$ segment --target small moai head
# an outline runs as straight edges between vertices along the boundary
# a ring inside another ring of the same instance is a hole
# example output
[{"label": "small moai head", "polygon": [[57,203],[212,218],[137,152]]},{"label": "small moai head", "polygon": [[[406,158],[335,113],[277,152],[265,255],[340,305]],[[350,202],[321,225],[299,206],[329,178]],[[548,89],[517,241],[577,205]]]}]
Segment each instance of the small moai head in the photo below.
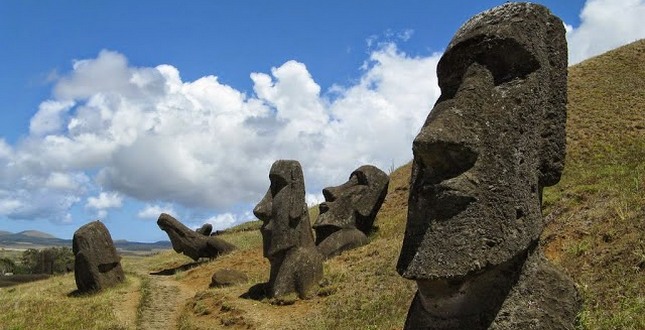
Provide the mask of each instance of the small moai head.
[{"label": "small moai head", "polygon": [[292,160],[277,160],[272,166],[269,174],[270,186],[264,197],[255,207],[253,211],[254,215],[264,223],[260,229],[263,239],[263,250],[264,256],[270,259],[293,247],[304,246],[313,246],[313,236],[311,232],[308,212],[305,200],[305,189],[303,172],[299,162]]},{"label": "small moai head", "polygon": [[347,182],[338,186],[323,188],[323,194],[326,200],[319,205],[319,215],[314,226],[317,242],[322,241],[332,233],[340,229],[355,228],[366,234],[371,230],[377,213],[381,206],[387,193],[389,178],[383,171],[372,165],[364,165],[352,172]]},{"label": "small moai head", "polygon": [[208,223],[204,223],[200,228],[196,229],[196,232],[205,236],[210,236],[212,232],[213,226],[212,228],[212,224]]},{"label": "small moai head", "polygon": [[[442,93],[413,143],[414,156],[410,190],[407,226],[397,269],[402,276],[419,281],[465,279],[486,269],[494,268],[515,259],[537,240],[542,231],[541,200],[542,188],[558,182],[564,165],[565,149],[567,50],[563,22],[543,6],[529,3],[507,3],[473,17],[458,30],[438,64],[437,73]],[[437,287],[432,281],[428,287]]]}]

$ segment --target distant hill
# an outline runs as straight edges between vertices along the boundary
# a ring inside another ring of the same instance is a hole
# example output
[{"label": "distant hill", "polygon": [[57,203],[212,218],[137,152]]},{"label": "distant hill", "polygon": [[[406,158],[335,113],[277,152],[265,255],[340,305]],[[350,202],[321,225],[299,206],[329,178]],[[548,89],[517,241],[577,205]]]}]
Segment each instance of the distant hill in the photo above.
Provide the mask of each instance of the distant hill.
[{"label": "distant hill", "polygon": [[56,237],[50,234],[35,230],[28,230],[17,233],[20,235],[37,238],[50,239],[56,238]]},{"label": "distant hill", "polygon": [[[68,239],[60,239],[50,234],[34,230],[27,230],[17,233],[13,233],[6,231],[0,231],[0,247],[28,249],[29,248],[34,248],[38,249],[50,247],[55,247],[66,246],[71,248],[72,244],[72,240]],[[169,241],[160,241],[152,243],[132,242],[125,240],[117,240],[114,242],[117,249],[127,251],[148,251],[164,249],[168,249],[172,247]]]}]

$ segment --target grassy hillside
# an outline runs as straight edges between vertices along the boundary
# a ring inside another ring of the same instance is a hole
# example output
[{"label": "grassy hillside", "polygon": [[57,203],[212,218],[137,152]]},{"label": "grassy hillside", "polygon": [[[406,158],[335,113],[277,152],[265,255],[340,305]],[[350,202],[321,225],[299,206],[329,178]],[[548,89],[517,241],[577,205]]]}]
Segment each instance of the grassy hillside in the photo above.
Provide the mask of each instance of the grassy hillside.
[{"label": "grassy hillside", "polygon": [[[183,329],[401,329],[415,286],[412,282],[403,279],[394,271],[405,227],[410,164],[393,171],[388,195],[376,221],[378,229],[370,238],[370,244],[327,261],[321,289],[314,299],[303,301],[289,297],[277,300],[257,297],[253,288],[268,279],[269,264],[262,256],[258,221],[225,231],[220,237],[237,245],[241,249],[215,260],[198,263],[169,251],[146,257],[126,256],[122,262],[130,280],[121,286],[96,295],[77,297],[71,294],[75,288],[71,274],[0,290],[0,324],[5,329],[141,329],[152,328],[146,319],[164,316],[171,320],[166,325]],[[570,68],[569,91],[568,148],[567,164],[561,182],[545,191],[544,213],[549,222],[543,236],[543,246],[548,257],[576,281],[585,299],[585,307],[581,314],[580,329],[645,329],[645,74],[645,41],[639,41]],[[227,288],[208,288],[214,270],[231,268],[246,272],[249,281]],[[169,312],[169,305],[177,308]]]},{"label": "grassy hillside", "polygon": [[564,268],[577,282],[586,301],[581,323],[593,329],[645,329],[645,40],[641,40],[579,64],[569,69],[569,99],[567,133],[567,160],[562,180],[558,185],[545,191],[544,202],[544,213],[551,221],[543,235],[543,245],[549,257]]}]

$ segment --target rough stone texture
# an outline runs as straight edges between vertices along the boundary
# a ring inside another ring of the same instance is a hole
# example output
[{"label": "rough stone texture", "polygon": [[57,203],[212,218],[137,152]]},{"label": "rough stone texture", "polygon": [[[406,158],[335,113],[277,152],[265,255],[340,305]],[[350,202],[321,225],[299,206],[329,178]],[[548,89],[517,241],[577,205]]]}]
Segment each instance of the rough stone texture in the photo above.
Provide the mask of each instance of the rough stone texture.
[{"label": "rough stone texture", "polygon": [[168,234],[174,250],[178,253],[182,253],[196,261],[201,257],[210,258],[215,258],[221,255],[226,254],[234,250],[235,246],[215,236],[206,236],[190,229],[174,218],[166,213],[162,213],[159,217],[157,223],[160,228]]},{"label": "rough stone texture", "polygon": [[[417,281],[418,290],[406,320],[406,329],[442,329],[533,328],[528,322],[542,325],[555,324],[558,329],[572,328],[580,302],[572,282],[554,269],[534,250],[544,225],[541,213],[542,188],[558,182],[564,165],[565,146],[567,50],[562,21],[541,5],[522,3],[508,3],[475,16],[459,29],[436,68],[442,93],[413,144],[414,154],[406,231],[397,269],[403,277]],[[516,311],[517,306],[527,306],[529,302],[537,304],[533,309],[545,312],[540,315]],[[557,306],[549,305],[553,294],[561,295]],[[532,269],[545,276],[530,276]]]},{"label": "rough stone texture", "polygon": [[197,233],[207,236],[210,236],[212,232],[212,225],[208,223],[206,223],[196,230]]},{"label": "rough stone texture", "polygon": [[98,221],[93,221],[79,228],[73,235],[73,252],[75,256],[74,273],[76,282],[79,292],[87,292],[98,291],[115,285],[125,280],[125,276],[120,263],[120,257],[117,253],[112,239],[109,232],[102,222]]},{"label": "rough stone texture", "polygon": [[219,269],[212,275],[210,287],[221,287],[230,286],[242,283],[246,283],[248,280],[248,276],[243,272],[231,269]]},{"label": "rough stone texture", "polygon": [[328,187],[322,190],[326,201],[319,205],[319,215],[313,227],[316,233],[316,245],[323,256],[329,257],[339,254],[343,251],[363,245],[368,242],[367,235],[372,229],[375,218],[386,196],[389,182],[389,178],[386,173],[374,166],[364,165],[352,172],[347,182],[335,187]]},{"label": "rough stone texture", "polygon": [[318,283],[322,278],[322,257],[316,250],[310,225],[308,212],[305,200],[305,191],[303,174],[300,164],[293,160],[278,160],[272,166],[269,174],[270,186],[264,197],[256,206],[253,211],[256,217],[264,222],[260,230],[263,238],[263,254],[269,261],[271,266],[269,281],[266,285],[266,292],[269,297],[278,297],[296,292],[302,300],[310,297],[315,293]]}]

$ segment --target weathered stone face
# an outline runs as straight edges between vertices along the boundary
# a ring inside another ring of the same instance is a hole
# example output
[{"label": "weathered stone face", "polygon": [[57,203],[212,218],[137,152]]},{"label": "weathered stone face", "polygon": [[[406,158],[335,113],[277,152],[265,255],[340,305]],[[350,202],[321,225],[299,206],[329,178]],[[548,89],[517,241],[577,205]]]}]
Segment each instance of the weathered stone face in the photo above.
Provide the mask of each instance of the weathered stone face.
[{"label": "weathered stone face", "polygon": [[296,291],[301,298],[308,298],[312,296],[319,281],[322,277],[322,256],[316,251],[310,226],[308,212],[305,201],[305,191],[303,174],[299,162],[291,160],[278,160],[272,166],[269,174],[270,182],[270,187],[264,197],[256,206],[253,211],[256,217],[264,222],[260,230],[263,238],[263,253],[269,260],[271,265],[269,281],[266,285],[266,291],[269,297],[279,297]]},{"label": "weathered stone face", "polygon": [[562,22],[545,8],[535,4],[511,3],[480,14],[464,24],[454,37],[437,68],[442,93],[413,144],[414,156],[406,233],[397,269],[405,278],[426,280],[465,276],[484,268],[497,266],[517,256],[539,237],[543,227],[540,207],[542,187],[558,182],[563,165],[565,145],[567,49]]},{"label": "weathered stone face", "polygon": [[371,231],[376,216],[386,196],[389,182],[389,176],[376,167],[369,165],[360,167],[350,174],[348,181],[339,186],[324,188],[323,193],[325,200],[319,207],[319,215],[314,226],[316,234],[316,244],[320,253],[326,257],[330,257],[339,254],[343,251],[366,244],[368,240],[366,235]]},{"label": "weathered stone face", "polygon": [[117,253],[109,232],[105,226],[99,221],[94,221],[83,226],[74,233],[73,240],[73,251],[75,258],[74,272],[76,284],[80,292],[89,292],[101,290],[115,285],[124,281],[125,276],[120,263],[120,257]]},{"label": "weathered stone face", "polygon": [[460,28],[439,63],[437,70],[442,94],[413,143],[414,154],[406,231],[397,269],[402,276],[416,281],[418,289],[405,324],[405,329],[572,329],[580,302],[572,282],[553,268],[541,254],[538,240],[544,226],[541,213],[542,188],[558,182],[564,165],[565,146],[567,50],[563,23],[543,6],[526,3],[508,3],[475,16]]},{"label": "weathered stone face", "polygon": [[271,258],[281,252],[297,246],[313,246],[313,237],[309,226],[309,217],[305,200],[304,176],[300,165],[297,161],[289,160],[278,160],[272,165],[269,175],[270,187],[264,197],[256,206],[253,211],[254,215],[264,223],[261,228],[264,257]]},{"label": "weathered stone face", "polygon": [[157,223],[160,228],[167,233],[169,237],[175,252],[182,253],[196,261],[200,258],[215,258],[221,255],[232,252],[236,247],[232,244],[227,242],[220,238],[213,236],[208,236],[197,231],[191,230],[169,214],[163,213],[158,218]]},{"label": "weathered stone face", "polygon": [[317,242],[327,237],[325,227],[331,227],[332,232],[340,229],[355,228],[366,234],[371,230],[377,213],[386,197],[389,179],[386,173],[374,166],[364,165],[352,172],[347,182],[339,186],[323,188],[324,201],[319,207],[319,215],[314,226]]}]

